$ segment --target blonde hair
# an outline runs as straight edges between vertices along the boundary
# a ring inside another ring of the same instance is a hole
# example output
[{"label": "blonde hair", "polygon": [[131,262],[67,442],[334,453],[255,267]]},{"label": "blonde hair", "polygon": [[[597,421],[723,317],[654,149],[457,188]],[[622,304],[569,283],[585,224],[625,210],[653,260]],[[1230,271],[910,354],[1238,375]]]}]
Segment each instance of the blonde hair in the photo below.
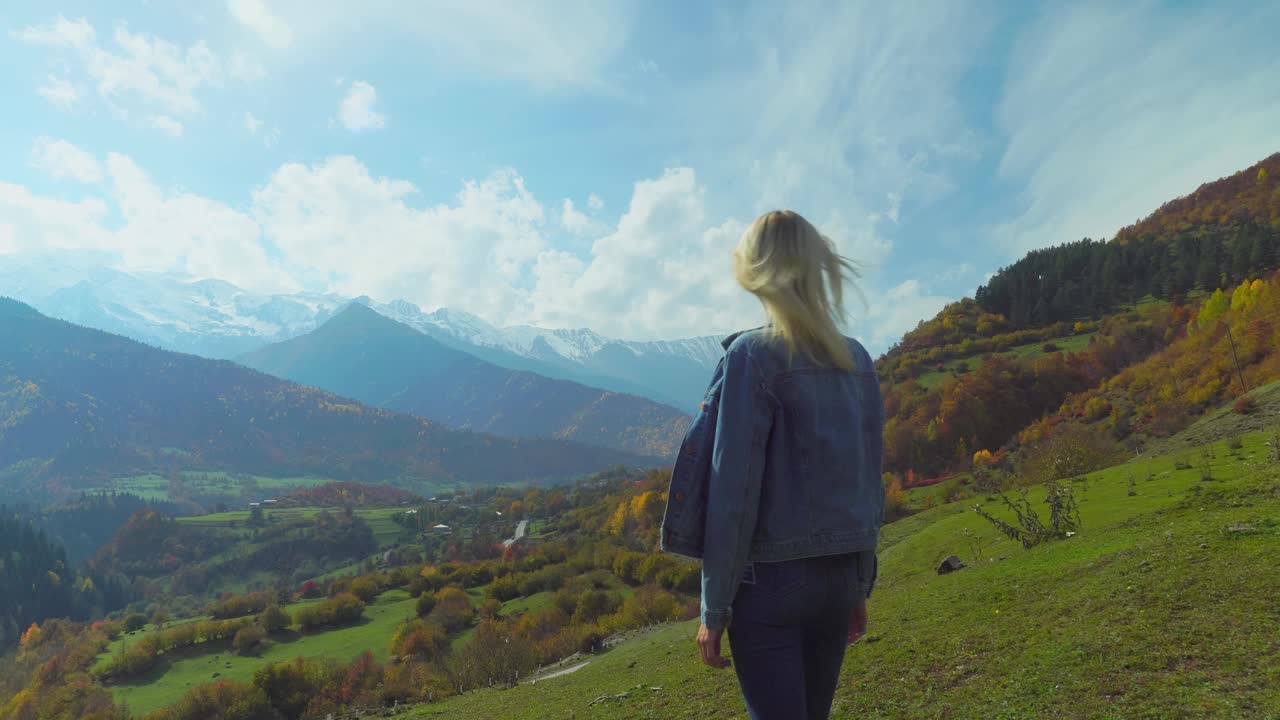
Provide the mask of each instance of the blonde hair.
[{"label": "blonde hair", "polygon": [[769,322],[768,335],[784,344],[791,355],[801,351],[817,362],[852,371],[857,367],[847,340],[837,326],[844,318],[843,294],[845,282],[852,284],[862,273],[855,263],[837,253],[833,242],[797,213],[784,209],[763,214],[745,231],[734,251],[734,274],[739,284],[761,301]]}]

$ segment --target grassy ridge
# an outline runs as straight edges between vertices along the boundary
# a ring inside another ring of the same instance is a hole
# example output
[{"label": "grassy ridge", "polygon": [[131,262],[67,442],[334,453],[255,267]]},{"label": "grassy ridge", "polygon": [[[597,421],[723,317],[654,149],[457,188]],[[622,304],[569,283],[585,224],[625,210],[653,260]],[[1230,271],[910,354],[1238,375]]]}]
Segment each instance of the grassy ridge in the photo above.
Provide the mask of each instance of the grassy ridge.
[{"label": "grassy ridge", "polygon": [[[404,508],[363,508],[353,510],[354,514],[368,523],[380,547],[386,547],[400,542],[409,531],[394,522],[393,518],[404,512]],[[179,523],[203,527],[236,528],[245,528],[250,515],[249,510],[236,510],[200,516],[177,517]],[[300,519],[309,520],[324,509],[332,513],[344,512],[340,508],[294,507],[275,508],[263,505],[264,516],[271,516],[282,522]]]},{"label": "grassy ridge", "polygon": [[[1140,460],[1095,473],[1075,486],[1084,527],[1076,537],[1027,550],[998,534],[963,504],[944,505],[887,526],[881,548],[882,578],[872,601],[871,641],[850,648],[833,713],[835,718],[1041,718],[1280,718],[1280,609],[1275,600],[1280,574],[1274,551],[1280,546],[1280,471],[1265,458],[1264,433],[1243,436],[1244,447],[1233,455],[1224,442],[1213,446],[1212,481],[1201,482],[1198,469],[1175,469],[1176,457]],[[696,623],[671,626],[624,643],[571,674],[508,690],[486,690],[415,709],[413,717],[445,716],[462,720],[543,717],[641,718],[745,718],[732,673],[718,673],[696,663],[693,641]],[[943,577],[933,572],[938,560],[954,552],[970,566]],[[984,503],[991,513],[1011,519],[995,502]],[[630,694],[587,707],[599,695]]]},{"label": "grassy ridge", "polygon": [[1088,347],[1090,341],[1096,333],[1082,333],[1016,346],[1004,352],[978,354],[945,362],[947,369],[940,371],[936,370],[924,373],[916,378],[921,387],[932,389],[942,384],[945,379],[955,374],[952,370],[954,368],[962,374],[974,371],[991,355],[998,355],[1014,359],[1032,359],[1047,355],[1043,348],[1045,344],[1051,343],[1058,346],[1057,352],[1073,353],[1081,351]]},{"label": "grassy ridge", "polygon": [[[174,657],[162,660],[156,669],[133,682],[113,685],[112,689],[117,701],[125,703],[136,715],[141,716],[177,701],[189,688],[221,679],[249,682],[257,670],[269,664],[299,657],[325,657],[344,662],[352,660],[368,650],[380,661],[386,662],[391,637],[401,622],[415,615],[415,602],[404,590],[392,590],[384,593],[367,606],[363,620],[349,627],[308,634],[286,632],[273,635],[262,652],[254,656],[235,655],[226,642],[173,653]],[[98,661],[102,662],[112,651],[118,651],[119,639]],[[292,611],[306,604],[317,602],[313,600],[293,604],[287,607]],[[139,635],[125,637],[124,642],[133,643]]]}]

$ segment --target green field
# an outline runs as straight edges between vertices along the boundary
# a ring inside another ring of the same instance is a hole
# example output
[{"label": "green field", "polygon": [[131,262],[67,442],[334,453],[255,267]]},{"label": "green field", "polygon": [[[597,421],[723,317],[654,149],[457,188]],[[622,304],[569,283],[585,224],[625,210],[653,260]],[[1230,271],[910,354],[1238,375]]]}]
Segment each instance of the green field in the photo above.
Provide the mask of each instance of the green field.
[{"label": "green field", "polygon": [[[287,477],[249,476],[235,477],[223,471],[198,471],[186,470],[177,473],[178,480],[189,494],[203,496],[225,495],[230,500],[238,499],[242,491],[247,487],[269,490],[288,490],[298,488],[316,487],[333,481],[329,478],[309,476]],[[152,500],[171,500],[171,483],[168,478],[154,473],[113,478],[109,485],[91,488],[96,491],[110,491],[131,493]]]},{"label": "green field", "polygon": [[[881,578],[871,602],[870,640],[849,648],[833,718],[1280,718],[1280,611],[1274,590],[1280,586],[1280,468],[1266,458],[1265,432],[1243,436],[1244,447],[1233,454],[1224,442],[1213,447],[1213,481],[1201,481],[1198,469],[1175,470],[1176,455],[1137,461],[1095,473],[1075,485],[1083,525],[1077,536],[1027,550],[1003,536],[969,509],[974,500],[934,508],[885,527],[881,547]],[[535,717],[652,718],[745,718],[732,673],[714,671],[697,663],[693,640],[697,623],[683,623],[643,635],[594,658],[578,672],[513,689],[479,691],[415,709],[411,716],[494,720]],[[933,570],[939,561],[954,552],[969,566],[941,577]],[[978,498],[996,516],[1013,519],[994,502]],[[598,696],[629,694],[588,707]]]},{"label": "green field", "polygon": [[925,372],[915,379],[922,388],[932,389],[940,385],[949,377],[974,371],[991,355],[998,355],[1013,359],[1027,359],[1041,357],[1047,354],[1043,348],[1045,344],[1052,343],[1060,349],[1054,352],[1079,352],[1087,348],[1095,333],[1082,333],[1082,334],[1066,336],[1015,346],[1006,351],[995,353],[984,353],[946,361],[946,370]]},{"label": "green field", "polygon": [[[402,541],[410,531],[395,523],[393,518],[404,512],[404,508],[363,508],[352,510],[356,515],[368,523],[380,547],[388,547]],[[250,516],[250,510],[236,510],[199,516],[178,517],[178,522],[201,527],[242,528],[246,527]],[[322,510],[337,514],[344,511],[340,508],[300,507],[296,508],[274,508],[269,505],[263,505],[263,514],[268,522],[273,518],[281,522],[304,519],[309,520]]]},{"label": "green field", "polygon": [[[191,687],[221,679],[250,682],[254,672],[265,665],[298,657],[327,657],[346,662],[368,650],[380,661],[387,661],[389,642],[399,624],[415,615],[415,601],[402,589],[385,592],[366,607],[364,620],[353,626],[305,635],[290,631],[274,635],[260,655],[246,657],[236,655],[226,642],[214,644],[215,649],[206,646],[175,652],[175,659],[162,661],[157,668],[137,682],[112,685],[117,701],[126,703],[133,712],[140,716],[174,702]],[[100,661],[119,648],[121,641],[116,641]],[[294,610],[315,600],[291,604],[287,609]],[[139,635],[123,637],[123,642],[132,643]]]}]

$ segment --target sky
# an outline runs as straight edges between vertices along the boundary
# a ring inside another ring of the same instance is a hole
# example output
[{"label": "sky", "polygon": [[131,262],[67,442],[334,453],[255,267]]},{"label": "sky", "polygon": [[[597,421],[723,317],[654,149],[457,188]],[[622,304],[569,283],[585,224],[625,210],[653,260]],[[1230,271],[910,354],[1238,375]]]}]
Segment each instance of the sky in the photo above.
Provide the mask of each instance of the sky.
[{"label": "sky", "polygon": [[864,269],[846,328],[877,352],[1029,250],[1087,237],[1106,238],[1173,198],[1280,151],[1280,54],[1274,51],[1280,3],[1217,3],[772,2],[389,0],[268,0],[15,2],[0,6],[0,262],[55,251],[126,270],[222,279],[258,293],[321,291],[463,309],[494,323],[590,328],[612,338],[667,339],[725,333],[760,323],[761,307],[731,279],[729,254],[745,227],[762,212],[784,207],[803,213]]}]

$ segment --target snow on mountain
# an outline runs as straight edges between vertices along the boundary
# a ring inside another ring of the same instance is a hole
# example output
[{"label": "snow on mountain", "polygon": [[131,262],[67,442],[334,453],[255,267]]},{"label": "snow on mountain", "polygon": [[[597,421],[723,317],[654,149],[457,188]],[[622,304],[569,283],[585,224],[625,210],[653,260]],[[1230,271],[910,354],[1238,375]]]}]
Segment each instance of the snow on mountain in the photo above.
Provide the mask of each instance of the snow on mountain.
[{"label": "snow on mountain", "polygon": [[639,392],[656,400],[683,406],[696,404],[722,351],[719,336],[660,341],[627,341],[610,338],[589,329],[547,329],[526,325],[497,327],[472,314],[451,307],[426,311],[403,299],[381,304],[367,297],[351,298],[323,293],[255,294],[218,279],[193,280],[160,273],[131,273],[111,269],[98,258],[56,252],[38,256],[0,258],[0,296],[10,296],[58,318],[130,337],[163,348],[216,358],[232,358],[308,332],[327,321],[350,302],[358,302],[455,347],[517,369],[527,369],[623,392]]}]

